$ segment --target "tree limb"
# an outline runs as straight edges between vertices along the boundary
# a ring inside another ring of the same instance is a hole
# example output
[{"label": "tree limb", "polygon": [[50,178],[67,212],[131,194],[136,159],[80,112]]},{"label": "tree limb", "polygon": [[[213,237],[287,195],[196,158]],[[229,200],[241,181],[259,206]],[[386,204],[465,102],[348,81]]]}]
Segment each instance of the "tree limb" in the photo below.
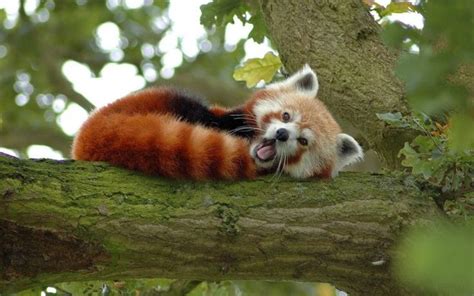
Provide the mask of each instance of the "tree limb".
[{"label": "tree limb", "polygon": [[0,156],[0,291],[11,292],[43,283],[51,284],[65,281],[160,277],[199,280],[247,279],[260,280],[291,280],[331,282],[341,289],[355,295],[371,291],[372,295],[395,295],[402,292],[390,272],[390,263],[394,245],[405,228],[415,223],[423,223],[437,215],[437,207],[428,195],[414,186],[406,185],[401,177],[385,175],[346,173],[332,181],[311,180],[299,181],[283,178],[277,181],[265,178],[244,182],[180,182],[145,176],[101,163],[43,160],[22,160]]}]

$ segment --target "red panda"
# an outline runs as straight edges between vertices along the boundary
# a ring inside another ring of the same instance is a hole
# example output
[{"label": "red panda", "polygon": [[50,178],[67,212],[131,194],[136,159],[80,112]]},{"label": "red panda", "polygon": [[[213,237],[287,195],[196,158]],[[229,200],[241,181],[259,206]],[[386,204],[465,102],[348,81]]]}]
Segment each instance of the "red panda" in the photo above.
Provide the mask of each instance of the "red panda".
[{"label": "red panda", "polygon": [[152,88],[133,93],[92,113],[88,120],[84,123],[74,140],[72,154],[74,160],[103,161],[129,169],[141,171],[145,173],[179,179],[207,180],[212,179],[224,179],[228,180],[251,179],[259,175],[271,172],[284,172],[295,178],[317,177],[324,178],[334,177],[345,166],[364,157],[362,149],[351,136],[341,133],[341,129],[323,103],[316,98],[319,86],[316,74],[306,65],[298,72],[284,81],[272,84],[256,92],[240,107],[228,109],[217,106],[209,106],[187,94],[170,88]]}]

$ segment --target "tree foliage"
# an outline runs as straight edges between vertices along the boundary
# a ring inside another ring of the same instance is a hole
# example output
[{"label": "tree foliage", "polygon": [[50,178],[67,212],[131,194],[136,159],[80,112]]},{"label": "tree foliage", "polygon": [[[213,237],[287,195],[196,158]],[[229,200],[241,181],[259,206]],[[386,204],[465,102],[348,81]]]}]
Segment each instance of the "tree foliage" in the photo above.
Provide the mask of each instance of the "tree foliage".
[{"label": "tree foliage", "polygon": [[[474,57],[474,41],[472,29],[474,15],[474,10],[469,8],[469,1],[458,0],[447,5],[442,1],[421,1],[417,6],[407,5],[405,9],[418,11],[423,14],[425,21],[423,28],[419,29],[398,22],[386,24],[383,35],[387,43],[401,51],[400,59],[396,71],[405,84],[408,99],[412,108],[411,114],[390,113],[378,114],[379,118],[396,127],[416,130],[419,134],[411,143],[407,143],[398,155],[403,158],[402,164],[411,169],[413,176],[426,180],[442,192],[440,199],[454,199],[459,196],[464,200],[465,194],[472,191],[472,184],[474,161],[474,134],[465,128],[474,124],[474,107],[473,102],[474,94],[472,80]],[[446,22],[448,16],[454,16],[466,22]]]},{"label": "tree foliage", "polygon": [[443,124],[434,120],[424,113],[419,113],[415,112],[411,115],[405,116],[399,113],[392,113],[378,114],[378,117],[391,125],[402,128],[412,129],[420,133],[411,143],[407,143],[399,153],[399,157],[403,157],[402,165],[409,168],[414,177],[419,177],[438,188],[441,192],[449,194],[462,194],[471,190],[474,161],[472,154],[468,149],[460,151],[452,148],[449,141],[451,134],[449,123]]},{"label": "tree foliage", "polygon": [[[169,16],[169,1],[146,1],[144,6],[133,9],[127,6],[125,1],[39,1],[37,7],[31,8],[25,7],[27,1],[20,0],[18,10],[10,11],[0,8],[0,89],[2,94],[0,108],[0,146],[16,150],[25,157],[28,146],[35,144],[47,145],[68,155],[71,137],[63,132],[58,124],[58,120],[68,107],[76,104],[90,113],[94,106],[63,73],[64,67],[66,61],[74,61],[84,66],[92,77],[101,77],[103,69],[112,63],[135,65],[138,73],[148,85],[163,84],[175,84],[191,90],[224,104],[236,104],[247,95],[247,91],[232,81],[232,71],[244,55],[243,42],[238,43],[230,52],[224,49],[224,39],[225,27],[207,31],[197,42],[197,55],[186,56],[184,40],[170,38],[174,29],[172,21]],[[162,77],[161,72],[167,69],[163,58],[167,53],[160,50],[160,42],[167,38],[182,53],[183,59],[171,80]],[[119,43],[104,46],[99,31],[103,25],[118,29]],[[213,77],[214,83],[207,81],[205,77]],[[156,73],[153,78],[146,74],[151,72]]]},{"label": "tree foliage", "polygon": [[[469,0],[458,0],[447,3],[441,0],[420,1],[417,5],[405,3],[392,3],[385,9],[375,8],[381,16],[394,9],[410,10],[421,12],[425,20],[422,30],[398,22],[385,24],[383,35],[387,43],[401,52],[396,74],[405,82],[406,94],[411,107],[410,114],[392,113],[378,114],[377,116],[388,124],[401,128],[416,130],[419,135],[401,149],[398,156],[403,158],[402,164],[411,170],[412,177],[419,181],[427,182],[427,188],[435,188],[433,196],[449,215],[460,224],[456,227],[443,225],[435,227],[413,230],[405,239],[401,245],[397,265],[397,272],[402,280],[409,285],[434,293],[466,295],[473,291],[472,235],[474,228],[472,222],[474,210],[473,180],[474,172],[474,133],[467,128],[474,125],[474,33],[472,29],[474,22],[474,10]],[[463,21],[449,21],[452,17]]]},{"label": "tree foliage", "polygon": [[257,42],[263,42],[264,38],[268,37],[266,31],[261,12],[258,8],[250,5],[251,1],[247,2],[240,0],[216,0],[201,6],[201,23],[208,28],[215,26],[224,27],[228,24],[233,23],[235,18],[239,19],[244,24],[248,23],[253,26],[248,37],[253,39]]},{"label": "tree foliage", "polygon": [[[474,57],[474,34],[472,30],[474,23],[474,12],[470,0],[456,0],[447,5],[444,1],[434,1],[421,1],[415,9],[423,13],[425,20],[423,29],[419,29],[399,23],[386,24],[384,36],[386,41],[391,45],[402,50],[398,66],[396,70],[400,78],[405,82],[407,95],[413,110],[433,116],[445,123],[449,121],[450,137],[450,145],[453,149],[462,150],[472,150],[474,146],[474,134],[465,132],[462,127],[474,125],[474,90],[472,85]],[[464,21],[457,22],[447,21],[448,16]]]}]

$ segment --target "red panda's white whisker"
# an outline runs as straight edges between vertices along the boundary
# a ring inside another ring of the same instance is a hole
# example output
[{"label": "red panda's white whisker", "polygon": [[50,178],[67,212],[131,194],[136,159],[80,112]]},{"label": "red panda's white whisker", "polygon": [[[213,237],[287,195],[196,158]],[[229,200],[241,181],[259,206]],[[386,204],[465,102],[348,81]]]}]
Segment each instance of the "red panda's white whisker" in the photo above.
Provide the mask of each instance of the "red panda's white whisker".
[{"label": "red panda's white whisker", "polygon": [[235,117],[245,118],[252,119],[256,120],[256,117],[254,115],[246,114],[230,114],[230,116]]},{"label": "red panda's white whisker", "polygon": [[239,127],[234,129],[233,129],[229,131],[231,133],[240,131],[245,130],[249,131],[250,130],[254,130],[254,128],[248,127]]},{"label": "red panda's white whisker", "polygon": [[275,182],[279,180],[279,179],[282,175],[284,171],[284,169],[288,159],[287,154],[284,152],[282,152],[282,156],[280,157],[279,164],[276,170],[274,177],[276,178],[275,181]]},{"label": "red panda's white whisker", "polygon": [[234,115],[236,116],[232,116],[236,119],[238,119],[246,121],[250,123],[257,124],[257,122],[255,118],[249,118],[249,117]]},{"label": "red panda's white whisker", "polygon": [[245,131],[251,131],[253,130],[242,128],[236,128],[238,129],[234,129],[227,132],[231,135],[234,135],[238,133],[238,132]]},{"label": "red panda's white whisker", "polygon": [[260,128],[253,127],[247,126],[242,126],[244,127],[240,127],[231,130],[227,132],[232,135],[242,131],[258,131],[263,132],[264,130]]},{"label": "red panda's white whisker", "polygon": [[256,117],[254,115],[242,114],[233,114],[229,115],[231,116],[238,119],[244,119],[256,122]]},{"label": "red panda's white whisker", "polygon": [[273,159],[273,164],[278,158],[278,164],[272,177],[270,180],[271,180],[273,186],[275,184],[278,178],[277,178],[280,166],[281,166],[282,162],[282,158],[280,157],[275,157],[274,161]]},{"label": "red panda's white whisker", "polygon": [[233,115],[240,116],[238,115],[245,116],[246,116],[250,118],[256,118],[256,116],[254,114],[250,113],[242,113],[238,114],[231,114]]},{"label": "red panda's white whisker", "polygon": [[279,178],[281,177],[283,173],[288,160],[288,157],[286,153],[284,153],[283,158],[283,163],[281,169],[280,168]]}]

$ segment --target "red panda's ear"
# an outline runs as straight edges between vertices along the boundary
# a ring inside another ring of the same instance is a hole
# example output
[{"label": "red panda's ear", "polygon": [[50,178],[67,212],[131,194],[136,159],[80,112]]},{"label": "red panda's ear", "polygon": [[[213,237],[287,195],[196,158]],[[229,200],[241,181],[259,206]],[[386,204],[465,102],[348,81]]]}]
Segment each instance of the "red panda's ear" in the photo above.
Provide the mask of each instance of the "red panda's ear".
[{"label": "red panda's ear", "polygon": [[333,172],[333,176],[337,174],[342,168],[348,165],[359,161],[363,159],[364,155],[362,148],[359,144],[354,138],[349,135],[344,133],[337,134],[337,158],[336,167]]},{"label": "red panda's ear", "polygon": [[316,97],[319,87],[318,79],[316,73],[312,70],[308,64],[305,64],[300,70],[285,80],[268,85],[269,90],[270,89],[287,90],[291,90],[299,92],[312,97]]}]

